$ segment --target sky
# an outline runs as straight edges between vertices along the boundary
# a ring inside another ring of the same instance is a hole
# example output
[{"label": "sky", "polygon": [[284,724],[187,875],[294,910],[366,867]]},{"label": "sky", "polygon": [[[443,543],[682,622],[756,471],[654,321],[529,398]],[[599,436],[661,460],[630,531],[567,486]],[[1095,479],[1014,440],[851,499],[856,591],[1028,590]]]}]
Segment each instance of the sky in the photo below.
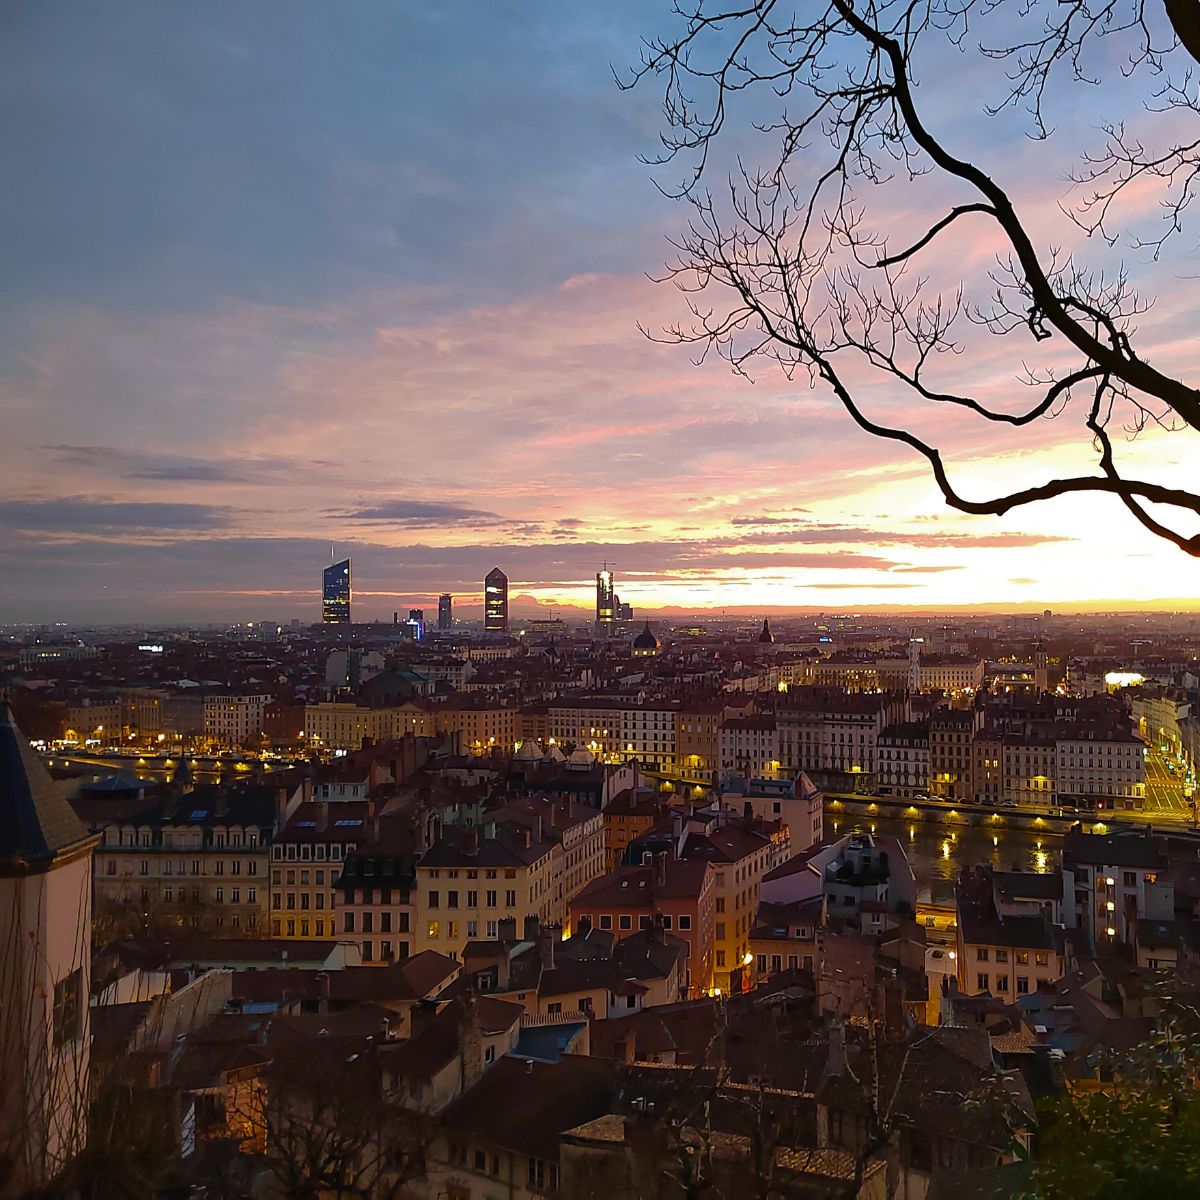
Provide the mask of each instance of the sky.
[{"label": "sky", "polygon": [[[671,171],[647,167],[661,129],[660,90],[619,91],[612,76],[637,60],[641,38],[673,29],[666,0],[400,3],[267,0],[224,2],[19,0],[0,11],[0,137],[6,173],[0,216],[0,622],[316,619],[320,571],[332,554],[354,557],[356,618],[384,617],[453,591],[467,612],[496,563],[526,610],[591,604],[594,573],[607,559],[622,597],[644,612],[765,611],[881,606],[1189,604],[1200,591],[1200,563],[1149,537],[1115,504],[1096,498],[972,519],[945,510],[919,459],[857,430],[828,394],[759,366],[752,380],[642,335],[687,316],[678,291],[654,281],[687,214],[662,191]],[[1196,378],[1193,284],[1179,262],[1085,241],[1062,216],[1064,147],[1031,141],[1019,113],[965,114],[961,95],[979,90],[979,60],[946,47],[921,84],[930,121],[1008,183],[1040,240],[1109,266],[1119,254],[1156,302],[1139,329],[1153,360]],[[915,410],[880,382],[862,384],[870,409],[937,437],[965,490],[982,495],[1088,465],[1073,426],[1049,421],[1021,434]],[[1137,114],[1134,84],[1060,89],[1060,119],[1073,148],[1088,144],[1107,108]],[[1018,351],[986,345],[946,366],[946,379],[990,397],[1020,397]],[[953,287],[955,271],[986,275],[996,239],[978,225],[922,264],[936,286]],[[1194,479],[1195,451],[1184,435],[1155,433],[1121,449],[1167,479]],[[889,195],[882,219],[897,238],[931,209],[919,188]],[[722,147],[726,163],[770,150],[745,122]],[[1154,219],[1154,196],[1133,197],[1130,222]]]}]

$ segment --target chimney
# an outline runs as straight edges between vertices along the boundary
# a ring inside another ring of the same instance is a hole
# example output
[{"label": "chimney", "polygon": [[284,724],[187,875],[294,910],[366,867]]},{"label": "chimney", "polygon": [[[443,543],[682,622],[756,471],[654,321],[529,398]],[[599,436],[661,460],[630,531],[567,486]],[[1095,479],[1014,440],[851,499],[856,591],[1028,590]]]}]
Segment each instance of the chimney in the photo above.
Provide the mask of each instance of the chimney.
[{"label": "chimney", "polygon": [[667,865],[668,853],[664,851],[656,854],[656,864],[655,881],[657,886],[661,888],[666,886],[667,878]]},{"label": "chimney", "polygon": [[743,819],[746,829],[752,829],[754,824],[754,816],[753,805],[751,801],[746,800],[743,809]]},{"label": "chimney", "polygon": [[845,1073],[846,1060],[845,1055],[845,1028],[840,1020],[835,1020],[830,1023],[829,1030],[829,1042],[828,1057],[825,1072],[827,1076],[840,1077]]},{"label": "chimney", "polygon": [[522,834],[522,845],[527,851],[531,846],[531,834],[529,828],[523,828],[521,832]]},{"label": "chimney", "polygon": [[438,1013],[437,1001],[422,999],[412,1006],[409,1011],[410,1031],[410,1040],[417,1038],[432,1022]]},{"label": "chimney", "polygon": [[535,915],[526,915],[523,919],[523,928],[522,941],[533,942],[538,941],[540,930],[540,924],[539,917]]},{"label": "chimney", "polygon": [[538,939],[539,955],[543,971],[551,971],[555,969],[555,943],[559,939],[560,927],[549,925],[540,930],[540,935]]},{"label": "chimney", "polygon": [[460,1020],[459,1043],[461,1062],[462,1091],[467,1092],[481,1077],[484,1069],[483,1056],[483,1033],[479,1016],[477,998],[469,993],[462,1001],[462,1014]]},{"label": "chimney", "polygon": [[472,857],[477,856],[479,847],[478,832],[474,826],[468,828],[464,838],[464,842],[463,849],[465,854]]},{"label": "chimney", "polygon": [[516,936],[516,919],[512,917],[508,917],[498,920],[498,939],[504,943],[515,943],[517,939]]}]

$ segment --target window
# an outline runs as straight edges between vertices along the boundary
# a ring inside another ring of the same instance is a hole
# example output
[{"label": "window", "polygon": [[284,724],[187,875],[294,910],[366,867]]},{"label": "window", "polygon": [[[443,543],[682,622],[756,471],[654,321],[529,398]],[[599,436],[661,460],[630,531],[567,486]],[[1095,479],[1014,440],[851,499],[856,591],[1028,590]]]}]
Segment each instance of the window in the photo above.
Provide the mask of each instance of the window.
[{"label": "window", "polygon": [[531,1157],[528,1161],[528,1185],[531,1190],[546,1191],[547,1181],[551,1175],[551,1167],[543,1160]]},{"label": "window", "polygon": [[1029,981],[1028,977],[1016,977],[1016,989],[1018,994],[1028,994],[1029,990]]},{"label": "window", "polygon": [[995,961],[998,963],[1008,963],[1008,949],[996,949]]},{"label": "window", "polygon": [[716,953],[716,966],[722,968],[726,967],[726,953],[722,950],[718,950]]},{"label": "window", "polygon": [[612,930],[612,918],[611,914],[601,914],[599,918],[599,927],[603,930]]},{"label": "window", "polygon": [[1129,888],[1136,887],[1137,881],[1135,872],[1131,871],[1125,871],[1123,874],[1123,886]]},{"label": "window", "polygon": [[632,929],[632,914],[621,914],[619,917],[619,928],[623,931],[628,931]]},{"label": "window", "polygon": [[1037,952],[1035,955],[1035,965],[1042,967],[1046,967],[1048,964],[1048,956],[1047,952]]},{"label": "window", "polygon": [[988,991],[990,986],[990,976],[986,973],[979,973],[977,976],[977,991],[982,992]]},{"label": "window", "polygon": [[508,908],[514,908],[516,905],[516,890],[508,890],[506,893],[506,899],[505,903]]},{"label": "window", "polygon": [[494,890],[488,890],[486,893],[486,906],[495,908],[497,905],[497,892]]},{"label": "window", "polygon": [[982,962],[987,962],[989,959],[989,949],[985,947],[977,948],[976,955],[977,961]]},{"label": "window", "polygon": [[561,1002],[552,1002],[547,1005],[547,1012],[550,1016],[562,1013],[562,1006]]},{"label": "window", "polygon": [[678,927],[681,930],[691,930],[691,916],[686,914],[679,916]]},{"label": "window", "polygon": [[431,890],[428,899],[428,906],[431,908],[438,908],[440,904],[439,892],[436,890]]},{"label": "window", "polygon": [[447,908],[458,908],[458,890],[449,890],[447,893]]},{"label": "window", "polygon": [[374,931],[373,926],[373,913],[369,911],[362,913],[362,918],[361,931],[365,933],[371,933]]},{"label": "window", "polygon": [[1029,953],[1026,951],[1018,951],[1016,954],[1016,961],[1018,965],[1028,965],[1029,961]]},{"label": "window", "polygon": [[354,927],[355,923],[354,919],[355,915],[352,911],[347,911],[344,916],[344,932],[351,933],[355,931]]},{"label": "window", "polygon": [[77,968],[55,984],[54,993],[53,1024],[54,1045],[59,1048],[77,1040],[80,1031],[81,1001],[82,970]]},{"label": "window", "polygon": [[437,921],[432,921],[428,923],[427,936],[430,938],[438,938],[440,935],[440,923]]},{"label": "window", "polygon": [[999,975],[997,978],[997,991],[1002,993],[1009,991],[1009,977],[1006,975]]}]

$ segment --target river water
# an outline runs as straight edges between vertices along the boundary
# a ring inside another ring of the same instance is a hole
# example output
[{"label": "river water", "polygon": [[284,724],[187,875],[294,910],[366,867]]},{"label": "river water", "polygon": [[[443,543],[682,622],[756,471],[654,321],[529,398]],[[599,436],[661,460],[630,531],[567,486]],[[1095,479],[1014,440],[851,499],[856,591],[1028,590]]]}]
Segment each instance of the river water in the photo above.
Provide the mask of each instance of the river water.
[{"label": "river water", "polygon": [[1042,873],[1058,870],[1061,864],[1061,835],[1002,829],[992,831],[980,826],[951,827],[935,822],[907,822],[899,819],[833,815],[827,811],[825,817],[826,833],[837,836],[856,831],[895,836],[905,850],[916,879],[918,901],[940,905],[953,905],[954,883],[964,866],[987,863],[999,870],[1024,870]]}]

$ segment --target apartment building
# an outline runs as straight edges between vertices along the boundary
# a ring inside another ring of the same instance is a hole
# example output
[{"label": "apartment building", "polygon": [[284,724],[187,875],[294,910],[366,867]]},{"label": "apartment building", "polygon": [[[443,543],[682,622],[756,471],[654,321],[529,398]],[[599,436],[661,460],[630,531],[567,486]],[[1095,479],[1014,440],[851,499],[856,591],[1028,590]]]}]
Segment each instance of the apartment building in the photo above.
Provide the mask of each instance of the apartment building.
[{"label": "apartment building", "polygon": [[368,741],[375,743],[387,742],[401,735],[401,730],[397,710],[390,707],[369,707],[350,702],[323,702],[305,707],[305,736],[309,744],[323,749],[358,750]]},{"label": "apartment building", "polygon": [[269,863],[274,824],[288,797],[279,788],[263,786],[226,787],[209,784],[153,804],[136,814],[90,822],[102,838],[94,857],[96,914],[139,909],[147,926],[176,925],[225,936],[266,936],[267,930]]},{"label": "apartment building", "polygon": [[571,743],[584,746],[599,759],[606,762],[636,759],[646,766],[673,771],[677,762],[676,728],[679,706],[676,702],[603,699],[584,697],[564,697],[549,704],[547,715],[550,738],[558,744]]},{"label": "apartment building", "polygon": [[719,732],[719,760],[722,771],[735,771],[745,777],[772,778],[780,771],[780,741],[775,719],[773,715],[752,715],[740,717],[730,717],[721,724]]},{"label": "apartment building", "polygon": [[827,688],[790,689],[780,700],[776,715],[781,765],[785,770],[836,771],[852,774],[870,774],[876,770],[877,737],[890,718],[888,699],[876,694],[846,694]]},{"label": "apartment building", "polygon": [[653,863],[637,866],[624,866],[596,880],[570,901],[570,926],[577,935],[592,929],[614,932],[620,937],[639,930],[648,930],[656,920],[662,929],[688,943],[686,986],[689,997],[711,993],[714,985],[716,894],[716,870],[709,862],[681,860],[660,852]]},{"label": "apartment building", "polygon": [[485,753],[496,747],[510,753],[519,739],[518,734],[520,715],[518,707],[494,699],[459,695],[439,703],[431,708],[439,732],[458,733],[463,753]]},{"label": "apartment building", "polygon": [[888,725],[878,734],[876,756],[876,787],[880,794],[911,795],[915,792],[927,790],[929,785],[930,761],[929,726],[927,722],[902,722]]},{"label": "apartment building", "polygon": [[486,825],[483,829],[448,827],[417,863],[415,873],[413,953],[430,949],[459,960],[467,941],[496,938],[499,920],[511,918],[522,924],[528,915],[547,922],[557,907],[554,868],[560,862],[559,843],[548,836],[536,841],[529,826],[507,823]]},{"label": "apartment building", "polygon": [[287,940],[332,937],[339,933],[336,914],[336,885],[346,859],[361,844],[374,839],[375,805],[364,799],[331,802],[325,800],[300,803],[276,836],[270,848],[270,936]]},{"label": "apartment building", "polygon": [[273,697],[266,694],[247,694],[221,693],[204,696],[204,734],[212,741],[228,747],[235,748],[259,736],[263,732],[266,707]]},{"label": "apartment building", "polygon": [[931,716],[929,728],[929,766],[930,792],[936,798],[951,801],[973,801],[973,736],[981,721],[982,714],[972,710],[939,709]]},{"label": "apartment building", "polygon": [[1145,767],[1146,745],[1138,735],[1128,730],[1110,727],[1077,726],[1062,728],[1055,742],[1054,778],[1058,796],[1088,798],[1103,807],[1121,809],[1141,808],[1145,798]]}]

